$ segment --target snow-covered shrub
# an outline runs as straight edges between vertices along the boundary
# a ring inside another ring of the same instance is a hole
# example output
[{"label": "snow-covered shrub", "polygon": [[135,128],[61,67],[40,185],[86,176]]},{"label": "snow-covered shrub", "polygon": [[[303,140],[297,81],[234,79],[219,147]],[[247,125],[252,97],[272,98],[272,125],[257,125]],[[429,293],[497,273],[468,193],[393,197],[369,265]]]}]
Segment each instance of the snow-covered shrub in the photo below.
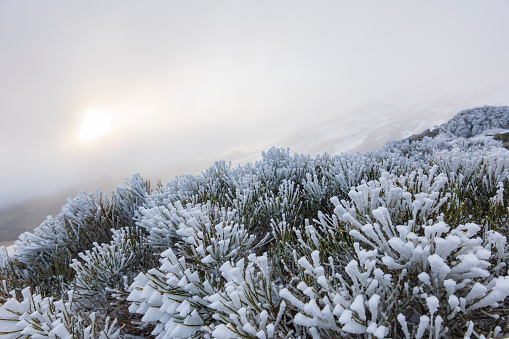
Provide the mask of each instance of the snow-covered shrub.
[{"label": "snow-covered shrub", "polygon": [[262,152],[262,156],[263,160],[255,165],[260,180],[266,189],[274,192],[277,191],[284,180],[299,183],[304,179],[306,174],[310,158],[311,157],[297,154],[291,157],[289,149],[272,148],[266,152]]},{"label": "snow-covered shrub", "polygon": [[20,299],[13,297],[0,306],[0,338],[79,338],[88,339],[98,338],[102,339],[119,338],[120,332],[120,328],[116,324],[116,320],[107,318],[103,324],[99,322],[94,313],[90,314],[86,314],[81,311],[73,301],[71,292],[68,301],[60,300],[56,300],[52,297],[43,297],[39,294],[33,294],[30,288],[25,288]]},{"label": "snow-covered shrub", "polygon": [[[316,218],[319,210],[332,211],[329,199],[335,195],[346,195],[351,187],[363,180],[369,180],[379,175],[380,167],[387,169],[394,167],[395,161],[381,157],[375,159],[359,154],[352,155],[346,154],[338,156],[324,155],[312,160],[309,156],[297,155],[291,156],[287,150],[273,148],[263,153],[262,160],[255,163],[236,167],[228,166],[223,162],[218,162],[199,176],[186,176],[178,177],[169,182],[166,187],[147,196],[144,206],[144,210],[168,205],[179,201],[184,205],[190,203],[195,205],[210,202],[221,207],[235,209],[238,222],[242,223],[249,231],[260,239],[270,232],[270,221],[280,222],[284,214],[287,221],[302,222],[307,218]],[[153,230],[149,241],[162,250],[173,241],[169,238],[157,240],[159,227],[152,222],[146,229]],[[144,218],[143,213],[138,213],[135,218],[139,224]]]},{"label": "snow-covered shrub", "polygon": [[134,279],[138,272],[155,267],[155,262],[153,252],[139,229],[135,228],[123,228],[118,230],[112,230],[113,238],[109,244],[101,244],[95,243],[92,249],[79,254],[79,259],[74,259],[70,266],[76,273],[70,287],[75,291],[75,298],[83,304],[85,301],[79,299],[86,299],[94,306],[100,305],[107,308],[107,300],[111,301],[111,294],[118,290],[122,290],[126,291]]},{"label": "snow-covered shrub", "polygon": [[303,201],[301,199],[300,187],[293,182],[284,180],[281,184],[277,193],[267,192],[254,204],[256,207],[255,215],[251,221],[252,227],[252,232],[262,237],[270,228],[270,224],[271,222],[283,220],[283,218],[298,222],[301,217]]},{"label": "snow-covered shrub", "polygon": [[[348,201],[333,198],[336,216],[327,220],[323,218],[316,226],[308,224],[302,232],[293,227],[298,244],[293,246],[296,265],[287,268],[294,271],[292,283],[279,293],[295,310],[295,324],[305,327],[313,337],[324,337],[369,334],[379,338],[390,337],[421,338],[425,336],[437,337],[462,335],[468,330],[489,334],[499,324],[498,332],[509,324],[506,299],[509,294],[509,277],[507,273],[506,238],[494,230],[484,232],[477,224],[451,225],[444,223],[441,211],[444,205],[457,203],[445,189],[448,179],[444,174],[436,174],[436,165],[426,175],[422,170],[398,177],[385,172],[379,180],[367,182],[352,189]],[[341,234],[342,228],[346,229],[355,242],[352,247],[352,260],[346,264],[339,253],[334,253],[335,234]]]},{"label": "snow-covered shrub", "polygon": [[134,174],[131,178],[126,181],[126,186],[117,186],[115,192],[111,196],[113,208],[112,214],[112,219],[114,219],[114,229],[119,229],[125,227],[134,227],[135,223],[133,219],[139,207],[145,205],[149,194],[160,192],[162,188],[160,183],[157,184],[155,188],[152,188],[150,181],[144,179],[138,174]]},{"label": "snow-covered shrub", "polygon": [[162,258],[160,267],[138,275],[131,287],[132,291],[128,299],[132,304],[129,311],[144,315],[141,321],[157,323],[153,334],[160,338],[166,337],[185,338],[206,333],[208,326],[212,326],[215,321],[212,316],[216,312],[211,309],[207,297],[218,292],[225,282],[221,270],[222,265],[228,261],[237,262],[252,252],[256,239],[246,231],[243,225],[235,221],[235,211],[217,208],[210,203],[203,205],[189,205],[185,208],[177,202],[171,205],[140,210],[144,218],[138,224],[151,230],[149,237],[153,243],[162,244],[167,240],[169,248],[161,254]]},{"label": "snow-covered shrub", "polygon": [[82,191],[73,199],[68,199],[68,203],[63,207],[61,213],[55,218],[50,217],[32,232],[24,232],[15,243],[15,251],[13,258],[22,263],[26,264],[26,273],[33,282],[40,288],[58,295],[65,292],[65,284],[71,281],[74,275],[74,270],[69,266],[72,260],[78,257],[80,253],[92,248],[94,243],[108,243],[112,238],[111,229],[136,226],[132,217],[142,203],[150,190],[150,185],[138,175],[134,175],[132,179],[127,182],[128,188],[118,187],[116,194],[112,194],[110,198],[98,190],[96,195],[86,194]]},{"label": "snow-covered shrub", "polygon": [[359,183],[363,180],[368,180],[372,173],[376,172],[376,162],[373,162],[370,158],[358,153],[354,154],[342,154],[339,156],[331,156],[325,155],[321,156],[317,156],[315,169],[319,168],[319,172],[323,173],[323,176],[327,178],[332,192],[337,195],[347,196],[346,195],[351,187]]},{"label": "snow-covered shrub", "polygon": [[462,137],[469,138],[481,134],[483,131],[494,128],[509,129],[509,106],[502,106],[498,107],[488,106],[485,106],[464,110],[459,113],[448,122],[441,126],[458,137]]},{"label": "snow-covered shrub", "polygon": [[[372,264],[369,273],[363,275],[359,274],[354,265],[350,265],[345,268],[346,275],[354,282],[350,285],[334,269],[332,255],[326,263],[332,268],[327,274],[320,258],[320,254],[317,249],[311,253],[311,264],[306,257],[301,257],[297,262],[301,271],[306,275],[305,279],[297,279],[297,285],[284,288],[280,291],[280,296],[289,302],[297,311],[293,324],[301,326],[314,338],[329,337],[344,337],[354,334],[371,334],[378,338],[384,338],[388,332],[384,322],[379,320],[379,305],[381,300],[380,291],[384,285],[389,289],[390,282],[380,269],[375,270]],[[368,284],[365,280],[370,280]]]},{"label": "snow-covered shrub", "polygon": [[[503,194],[503,188],[509,184],[509,152],[499,147],[495,148],[487,147],[466,152],[454,148],[448,152],[439,152],[431,159],[439,168],[440,172],[446,173],[449,178],[448,189],[457,205],[450,205],[450,209],[444,212],[446,222],[463,223],[474,222],[500,232],[507,232],[506,209],[509,203],[508,196]],[[497,196],[500,204],[493,203]]]},{"label": "snow-covered shrub", "polygon": [[291,336],[295,332],[289,324],[289,320],[285,302],[277,294],[279,288],[273,281],[274,273],[267,255],[258,256],[251,254],[248,258],[247,266],[244,258],[235,263],[229,261],[224,263],[220,269],[225,282],[221,289],[206,299],[210,302],[209,308],[217,311],[212,317],[216,320],[216,324],[209,327],[212,337],[224,339],[241,337],[252,338],[279,338]]}]

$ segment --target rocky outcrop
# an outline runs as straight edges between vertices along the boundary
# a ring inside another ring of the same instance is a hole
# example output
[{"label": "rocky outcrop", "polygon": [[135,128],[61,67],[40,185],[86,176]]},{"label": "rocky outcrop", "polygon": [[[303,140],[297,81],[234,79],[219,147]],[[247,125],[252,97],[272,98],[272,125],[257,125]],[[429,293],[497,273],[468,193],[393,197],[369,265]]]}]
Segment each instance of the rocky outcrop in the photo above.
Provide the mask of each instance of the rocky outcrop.
[{"label": "rocky outcrop", "polygon": [[509,132],[507,133],[496,134],[492,137],[496,140],[501,141],[503,142],[503,146],[507,149],[509,149]]},{"label": "rocky outcrop", "polygon": [[421,141],[424,137],[428,137],[432,138],[438,135],[439,133],[437,129],[431,131],[428,129],[427,128],[424,132],[417,134],[415,134],[407,138],[410,142],[415,141]]}]

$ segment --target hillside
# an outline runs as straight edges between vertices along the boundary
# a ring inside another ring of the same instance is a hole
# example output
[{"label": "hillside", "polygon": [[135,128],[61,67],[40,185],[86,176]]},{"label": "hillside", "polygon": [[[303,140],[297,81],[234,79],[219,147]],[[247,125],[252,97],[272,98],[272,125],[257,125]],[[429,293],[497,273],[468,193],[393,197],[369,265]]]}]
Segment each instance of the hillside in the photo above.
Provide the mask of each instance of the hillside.
[{"label": "hillside", "polygon": [[509,151],[503,146],[509,129],[509,107],[484,106],[462,111],[429,134],[391,142],[378,149],[360,153],[320,154],[314,157],[276,148],[263,152],[261,161],[234,167],[221,160],[200,175],[179,176],[164,185],[152,185],[137,174],[111,194],[80,194],[63,206],[61,213],[18,237],[13,258],[3,258],[0,270],[4,283],[1,289],[0,337],[43,337],[114,338],[118,337],[197,338],[413,338],[500,337],[509,336],[508,218],[509,214]]},{"label": "hillside", "polygon": [[27,200],[11,205],[5,206],[0,209],[0,243],[7,243],[12,242],[17,239],[20,234],[34,229],[34,225],[38,225],[49,215],[57,215],[60,211],[63,204],[65,204],[65,197],[70,195],[68,194],[72,192],[64,192],[64,193],[49,197],[40,197]]}]

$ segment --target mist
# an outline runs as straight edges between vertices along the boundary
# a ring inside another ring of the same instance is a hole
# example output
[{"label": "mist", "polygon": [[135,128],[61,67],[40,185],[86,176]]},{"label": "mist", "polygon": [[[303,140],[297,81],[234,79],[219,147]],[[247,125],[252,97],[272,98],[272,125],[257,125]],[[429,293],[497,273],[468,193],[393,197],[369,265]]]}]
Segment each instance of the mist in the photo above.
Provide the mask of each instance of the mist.
[{"label": "mist", "polygon": [[[410,97],[425,101],[490,87],[509,88],[509,19],[509,2],[501,0],[488,2],[457,0],[451,1],[277,1],[112,1],[108,2],[28,1],[2,0],[0,7],[0,206],[79,185],[87,186],[108,177],[120,184],[133,173],[166,180],[175,175],[201,171],[204,165],[235,151],[253,151],[294,134],[300,130],[355,111],[358,107],[377,102],[388,102]],[[93,108],[111,117],[111,129],[89,142],[81,142],[78,137],[83,114]],[[378,112],[374,109],[362,113],[359,121],[367,121]],[[349,123],[354,125],[356,117],[348,116]],[[486,93],[486,104],[490,104],[490,93]]]}]

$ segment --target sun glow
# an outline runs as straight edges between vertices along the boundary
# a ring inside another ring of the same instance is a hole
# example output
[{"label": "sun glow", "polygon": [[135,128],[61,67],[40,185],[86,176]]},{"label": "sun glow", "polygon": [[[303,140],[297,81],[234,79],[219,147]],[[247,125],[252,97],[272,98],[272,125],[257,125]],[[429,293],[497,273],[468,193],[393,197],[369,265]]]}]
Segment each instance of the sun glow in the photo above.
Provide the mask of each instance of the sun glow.
[{"label": "sun glow", "polygon": [[83,113],[80,119],[79,124],[77,136],[78,140],[84,143],[91,143],[96,141],[106,136],[111,132],[112,126],[112,122],[111,115],[104,111],[100,109],[89,109]]}]

